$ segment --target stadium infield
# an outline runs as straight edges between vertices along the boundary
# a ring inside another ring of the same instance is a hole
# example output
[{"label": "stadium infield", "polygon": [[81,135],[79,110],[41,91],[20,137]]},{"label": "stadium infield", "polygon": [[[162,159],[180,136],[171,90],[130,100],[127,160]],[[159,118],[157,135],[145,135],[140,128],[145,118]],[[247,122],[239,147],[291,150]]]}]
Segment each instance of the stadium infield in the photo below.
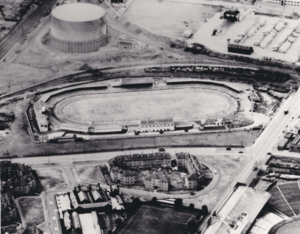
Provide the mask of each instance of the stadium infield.
[{"label": "stadium infield", "polygon": [[97,124],[111,122],[120,122],[138,120],[147,120],[173,118],[177,118],[184,119],[188,118],[195,119],[211,117],[222,117],[232,113],[237,109],[237,102],[231,96],[226,93],[227,90],[211,90],[199,88],[193,89],[173,89],[135,92],[129,92],[102,94],[90,94],[88,93],[64,98],[55,105],[54,110],[55,115],[63,122],[70,122],[78,124]]},{"label": "stadium infield", "polygon": [[181,234],[188,230],[187,224],[196,214],[196,212],[178,211],[173,210],[175,209],[164,207],[156,207],[145,205],[143,205],[135,214],[121,230],[117,234],[138,234],[142,233],[153,234]]}]

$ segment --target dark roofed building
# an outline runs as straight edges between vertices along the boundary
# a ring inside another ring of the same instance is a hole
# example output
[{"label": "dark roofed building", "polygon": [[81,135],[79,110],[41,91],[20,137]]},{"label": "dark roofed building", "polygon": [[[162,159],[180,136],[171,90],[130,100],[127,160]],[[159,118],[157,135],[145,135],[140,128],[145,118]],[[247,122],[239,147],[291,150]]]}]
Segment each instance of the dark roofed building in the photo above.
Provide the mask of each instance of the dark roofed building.
[{"label": "dark roofed building", "polygon": [[120,48],[126,49],[128,50],[132,50],[134,47],[134,40],[132,39],[119,39],[117,43],[117,47]]},{"label": "dark roofed building", "polygon": [[168,191],[169,189],[170,183],[170,179],[169,177],[165,175],[152,174],[145,178],[145,187],[147,188],[154,189],[155,187],[155,186],[164,191]]},{"label": "dark roofed building", "polygon": [[110,165],[113,166],[119,167],[124,169],[135,168],[148,168],[164,166],[170,167],[171,165],[171,158],[170,154],[166,153],[151,153],[147,154],[140,154],[124,155],[118,156],[113,159],[110,161]]},{"label": "dark roofed building", "polygon": [[108,195],[105,190],[102,189],[99,184],[97,185],[91,185],[85,186],[79,185],[74,188],[73,192],[70,193],[70,197],[71,203],[75,210],[80,209],[85,209],[102,208],[106,207],[109,203],[110,199]]},{"label": "dark roofed building", "polygon": [[175,130],[179,130],[192,129],[194,125],[193,124],[192,122],[188,122],[181,121],[173,123],[175,124]]},{"label": "dark roofed building", "polygon": [[137,176],[137,172],[130,170],[126,170],[116,167],[112,168],[112,169],[110,174],[113,181],[119,182],[124,185],[130,185],[135,183]]},{"label": "dark roofed building", "polygon": [[11,178],[13,177],[18,178],[18,179],[32,171],[31,167],[28,166],[23,164],[16,163],[12,163],[9,161],[1,161],[0,164],[0,168],[1,180],[6,181]]},{"label": "dark roofed building", "polygon": [[289,147],[290,151],[295,152],[300,152],[300,134],[299,134],[297,135],[296,135],[295,139],[292,141]]},{"label": "dark roofed building", "polygon": [[228,47],[228,52],[235,53],[250,55],[251,54],[254,52],[253,47],[249,46],[245,46],[236,44],[229,44]]},{"label": "dark roofed building", "polygon": [[10,225],[10,226],[1,227],[1,233],[6,234],[6,233],[9,234],[16,234],[18,233],[17,228],[18,227],[14,225]]},{"label": "dark roofed building", "polygon": [[190,189],[199,189],[203,184],[203,182],[205,178],[205,174],[203,170],[203,166],[201,165],[196,157],[196,156],[181,152],[175,154],[178,168],[181,169],[185,168],[188,172],[189,173],[185,178],[185,186]]},{"label": "dark roofed building", "polygon": [[240,13],[238,10],[228,10],[226,11],[225,11],[223,16],[225,20],[236,22],[234,21],[239,21]]},{"label": "dark roofed building", "polygon": [[191,189],[196,189],[200,188],[203,184],[204,178],[205,178],[204,173],[201,173],[197,172],[195,173],[191,173],[193,174],[186,175],[185,180],[185,184],[186,188]]}]

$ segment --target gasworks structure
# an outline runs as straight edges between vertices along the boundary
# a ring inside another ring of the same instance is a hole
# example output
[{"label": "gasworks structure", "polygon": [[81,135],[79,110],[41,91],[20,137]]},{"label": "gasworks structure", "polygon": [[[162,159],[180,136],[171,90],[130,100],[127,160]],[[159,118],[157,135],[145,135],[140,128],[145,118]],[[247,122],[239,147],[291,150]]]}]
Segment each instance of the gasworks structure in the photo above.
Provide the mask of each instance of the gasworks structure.
[{"label": "gasworks structure", "polygon": [[70,53],[87,53],[99,50],[99,48],[107,43],[107,25],[104,18],[105,12],[102,8],[96,5],[84,3],[72,3],[68,4],[62,5],[52,10],[51,15],[50,44],[53,49],[63,52]]}]

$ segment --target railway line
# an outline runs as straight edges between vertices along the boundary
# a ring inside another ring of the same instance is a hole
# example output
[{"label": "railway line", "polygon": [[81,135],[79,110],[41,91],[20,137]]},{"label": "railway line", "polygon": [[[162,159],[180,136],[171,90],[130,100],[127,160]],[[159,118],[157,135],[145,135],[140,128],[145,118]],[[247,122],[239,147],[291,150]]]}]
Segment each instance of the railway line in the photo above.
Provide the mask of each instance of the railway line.
[{"label": "railway line", "polygon": [[56,0],[44,0],[32,14],[27,17],[27,18],[20,21],[12,29],[9,33],[0,40],[0,60],[4,58],[9,51],[18,43],[22,42],[24,36],[30,32],[30,30],[38,25],[41,18],[45,16],[51,9],[56,2]]}]

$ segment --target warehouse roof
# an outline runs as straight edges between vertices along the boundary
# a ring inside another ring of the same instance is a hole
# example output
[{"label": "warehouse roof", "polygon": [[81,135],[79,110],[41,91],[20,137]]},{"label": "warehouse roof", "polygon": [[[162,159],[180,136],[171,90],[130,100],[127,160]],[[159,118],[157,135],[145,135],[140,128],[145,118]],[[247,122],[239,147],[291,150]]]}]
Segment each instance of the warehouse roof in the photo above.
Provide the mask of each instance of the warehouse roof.
[{"label": "warehouse roof", "polygon": [[100,7],[96,5],[92,4],[84,3],[68,3],[70,4],[65,4],[57,7],[53,9],[51,14],[56,18],[62,20],[72,22],[82,22],[93,21],[99,19],[105,15],[105,10]]},{"label": "warehouse roof", "polygon": [[218,218],[214,224],[207,229],[206,233],[211,234],[224,234],[231,233],[235,230],[235,234],[244,233],[248,229],[255,219],[261,210],[270,198],[271,194],[267,192],[255,190],[252,188],[244,186],[239,186],[231,196],[223,207],[218,214]]}]

